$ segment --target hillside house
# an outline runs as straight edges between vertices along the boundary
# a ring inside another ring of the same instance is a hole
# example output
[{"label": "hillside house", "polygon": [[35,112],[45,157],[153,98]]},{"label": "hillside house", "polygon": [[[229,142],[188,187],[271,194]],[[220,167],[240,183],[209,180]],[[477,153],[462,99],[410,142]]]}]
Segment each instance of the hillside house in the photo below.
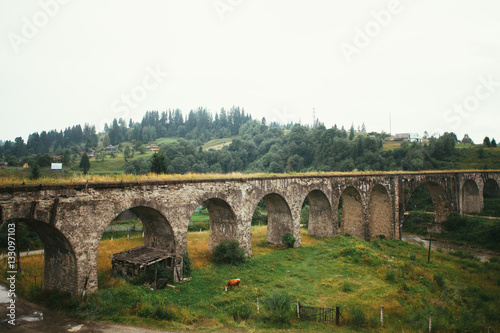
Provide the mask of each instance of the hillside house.
[{"label": "hillside house", "polygon": [[106,152],[114,152],[115,150],[115,148],[111,145],[109,145],[105,148]]},{"label": "hillside house", "polygon": [[149,145],[146,147],[147,151],[158,152],[160,148],[159,147],[159,146],[155,144],[150,144],[152,145]]},{"label": "hillside house", "polygon": [[399,141],[418,142],[422,142],[422,140],[417,133],[397,133],[396,135],[395,133],[394,141]]}]

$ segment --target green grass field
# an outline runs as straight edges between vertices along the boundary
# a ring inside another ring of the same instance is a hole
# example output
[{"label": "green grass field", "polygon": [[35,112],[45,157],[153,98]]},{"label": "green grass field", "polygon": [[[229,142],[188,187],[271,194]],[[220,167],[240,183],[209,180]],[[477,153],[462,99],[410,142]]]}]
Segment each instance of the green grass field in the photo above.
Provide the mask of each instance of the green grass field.
[{"label": "green grass field", "polygon": [[172,143],[177,141],[181,138],[177,137],[167,137],[163,138],[159,138],[155,140],[154,141],[155,144],[159,145]]},{"label": "green grass field", "polygon": [[[37,293],[37,287],[28,288],[33,298],[63,309],[73,315],[87,319],[102,320],[162,329],[212,331],[271,332],[285,330],[295,332],[330,332],[335,329],[344,332],[421,332],[428,330],[429,313],[434,313],[433,332],[486,332],[489,326],[494,331],[500,330],[500,263],[498,259],[483,263],[437,252],[433,254],[431,263],[427,265],[427,252],[425,248],[398,241],[377,239],[370,243],[347,236],[340,236],[330,239],[318,239],[307,236],[307,231],[302,231],[302,248],[288,249],[272,247],[265,242],[265,227],[252,227],[252,241],[254,256],[245,263],[237,266],[215,265],[208,262],[192,272],[192,280],[163,290],[153,291],[148,288],[133,285],[104,271],[99,272],[100,291],[81,303]],[[304,305],[324,307],[340,307],[342,315],[341,327],[323,323],[312,323],[296,319],[293,313],[297,298]],[[276,323],[271,311],[265,305],[275,291],[287,292],[291,298],[289,317],[284,323]],[[200,243],[207,244],[208,232],[192,233],[199,240],[187,240],[190,253]],[[226,281],[234,278],[241,278],[241,287],[224,293]],[[385,309],[384,329],[379,328],[380,308],[383,304]],[[105,246],[114,242],[102,241],[99,249],[106,255]],[[257,297],[261,305],[261,312],[257,315],[256,306]]]},{"label": "green grass field", "polygon": [[212,149],[219,150],[228,145],[232,142],[233,139],[231,138],[220,138],[222,139],[217,139],[211,140],[202,145],[203,150],[207,150]]}]

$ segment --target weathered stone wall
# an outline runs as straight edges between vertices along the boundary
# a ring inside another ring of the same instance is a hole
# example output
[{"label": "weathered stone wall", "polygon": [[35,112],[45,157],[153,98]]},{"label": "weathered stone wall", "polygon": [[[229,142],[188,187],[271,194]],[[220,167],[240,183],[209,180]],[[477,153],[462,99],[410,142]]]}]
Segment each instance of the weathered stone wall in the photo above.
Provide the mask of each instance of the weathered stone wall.
[{"label": "weathered stone wall", "polygon": [[385,187],[379,184],[377,184],[372,190],[368,207],[369,211],[369,224],[370,238],[373,238],[379,235],[383,235],[387,238],[394,238],[394,216],[393,212],[392,201]]},{"label": "weathered stone wall", "polygon": [[76,295],[97,290],[97,250],[103,233],[114,218],[127,209],[132,210],[144,223],[145,245],[165,249],[180,255],[187,250],[187,230],[191,215],[203,201],[207,205],[211,221],[210,228],[209,248],[213,249],[221,240],[233,238],[238,240],[247,253],[251,256],[251,219],[259,200],[265,200],[269,215],[268,242],[281,245],[283,235],[290,231],[297,239],[296,246],[300,246],[300,213],[304,200],[308,198],[310,209],[309,234],[319,237],[332,237],[338,234],[338,213],[339,201],[342,196],[342,214],[340,231],[367,240],[381,233],[387,237],[399,239],[406,204],[414,189],[420,184],[424,184],[431,194],[435,208],[437,221],[445,220],[450,212],[477,209],[478,196],[482,208],[482,194],[487,182],[493,182],[498,187],[500,173],[456,173],[369,174],[365,175],[317,176],[179,181],[157,181],[133,183],[81,184],[0,187],[0,219],[24,221],[40,235],[45,247],[45,261],[44,286],[48,289],[57,289],[69,291]]}]

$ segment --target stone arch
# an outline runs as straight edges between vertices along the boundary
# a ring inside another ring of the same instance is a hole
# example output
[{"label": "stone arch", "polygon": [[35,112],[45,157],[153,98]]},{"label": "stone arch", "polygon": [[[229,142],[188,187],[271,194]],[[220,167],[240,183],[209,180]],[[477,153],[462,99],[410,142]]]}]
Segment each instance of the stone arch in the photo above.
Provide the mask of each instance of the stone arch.
[{"label": "stone arch", "polygon": [[[175,254],[176,246],[176,242],[172,228],[169,222],[163,214],[158,210],[147,205],[140,204],[125,209],[122,211],[129,210],[136,214],[143,224],[144,240],[144,246],[158,248],[170,251]],[[112,221],[110,219],[109,222],[100,226],[99,235],[99,240],[101,239],[104,232]],[[120,214],[116,214],[117,217]]]},{"label": "stone arch", "polygon": [[462,211],[464,213],[479,213],[481,210],[481,199],[479,189],[477,185],[473,180],[469,179],[464,182],[462,192],[462,199],[463,204]]},{"label": "stone arch", "polygon": [[[446,221],[448,217],[452,210],[451,202],[443,187],[439,184],[435,182],[431,181],[425,181],[421,184],[423,184],[431,196],[434,208],[435,216],[435,221],[439,223],[440,222]],[[416,184],[412,191],[413,192],[420,184]],[[407,200],[411,197],[410,193]],[[407,203],[406,201],[405,207]]]},{"label": "stone arch", "polygon": [[41,240],[44,248],[44,266],[43,281],[42,285],[44,290],[56,290],[68,292],[74,294],[78,287],[78,272],[76,255],[73,246],[65,235],[61,231],[49,224],[35,219],[17,218],[11,218],[4,222],[8,225],[12,223],[22,222],[29,226],[37,233]]},{"label": "stone arch", "polygon": [[[262,198],[266,206],[268,213],[267,240],[270,243],[274,245],[283,245],[283,236],[287,233],[291,233],[299,240],[300,238],[300,232],[294,232],[291,210],[286,200],[279,194],[273,192],[266,195]],[[295,244],[298,245],[299,241]]]},{"label": "stone arch", "polygon": [[236,216],[232,208],[225,200],[218,198],[211,198],[203,201],[205,204],[208,210],[210,220],[209,237],[209,241],[208,246],[210,252],[222,241],[225,240],[234,239],[239,241],[238,236],[238,229],[236,221]]},{"label": "stone arch", "polygon": [[500,188],[498,182],[493,179],[490,178],[485,181],[483,195],[486,198],[496,198],[500,197]]},{"label": "stone arch", "polygon": [[309,204],[309,218],[308,231],[309,235],[317,237],[332,237],[338,234],[338,226],[336,216],[333,212],[330,202],[322,190],[312,190],[307,196]]},{"label": "stone arch", "polygon": [[342,204],[341,227],[341,232],[344,234],[348,234],[352,236],[357,237],[362,239],[366,239],[365,225],[363,215],[363,211],[362,198],[360,193],[357,189],[352,186],[348,186],[341,194]]},{"label": "stone arch", "polygon": [[372,189],[370,196],[368,207],[369,235],[371,239],[379,235],[383,235],[388,238],[394,238],[394,212],[389,193],[386,187],[380,184],[376,184]]}]

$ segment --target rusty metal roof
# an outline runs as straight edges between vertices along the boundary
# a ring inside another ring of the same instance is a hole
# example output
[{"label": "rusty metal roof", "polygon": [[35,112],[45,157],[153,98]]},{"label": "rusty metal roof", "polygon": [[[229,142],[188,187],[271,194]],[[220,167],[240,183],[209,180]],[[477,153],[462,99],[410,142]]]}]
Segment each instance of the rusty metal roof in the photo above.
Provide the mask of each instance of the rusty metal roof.
[{"label": "rusty metal roof", "polygon": [[111,255],[110,258],[113,260],[122,261],[134,264],[143,266],[147,266],[163,260],[170,257],[176,257],[172,253],[166,250],[156,248],[152,248],[143,246],[139,246],[132,249]]}]

